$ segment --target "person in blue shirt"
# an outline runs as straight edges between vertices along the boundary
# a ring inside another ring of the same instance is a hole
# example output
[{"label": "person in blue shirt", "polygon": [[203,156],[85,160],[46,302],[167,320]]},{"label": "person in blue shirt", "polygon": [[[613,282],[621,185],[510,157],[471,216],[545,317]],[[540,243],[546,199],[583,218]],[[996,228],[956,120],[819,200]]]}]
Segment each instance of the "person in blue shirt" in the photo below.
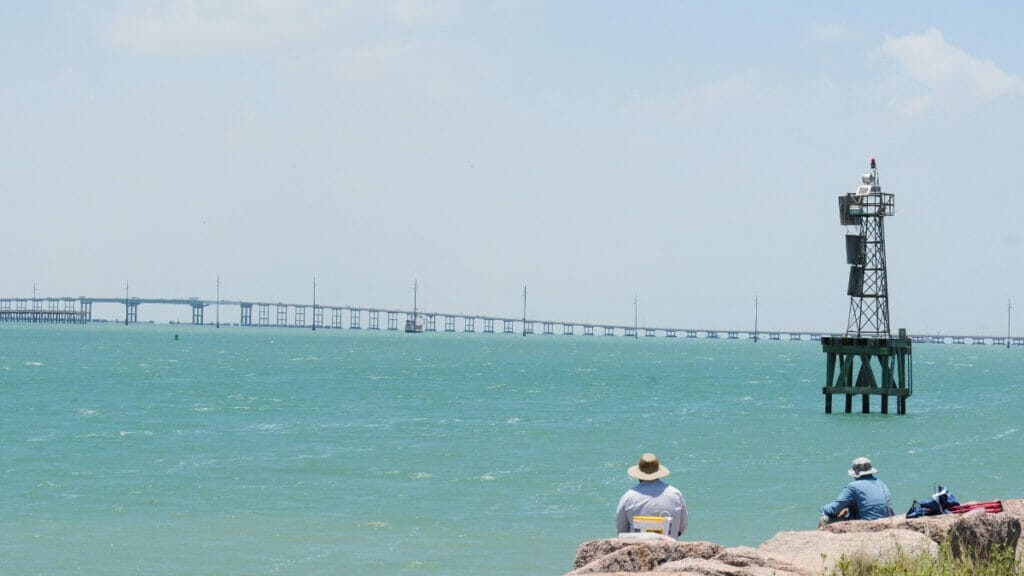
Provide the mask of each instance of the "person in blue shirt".
[{"label": "person in blue shirt", "polygon": [[877,471],[867,457],[859,457],[854,460],[848,473],[854,480],[846,485],[834,501],[821,507],[822,518],[819,527],[836,521],[857,519],[871,520],[893,516],[891,496],[888,488],[883,482],[875,477]]}]

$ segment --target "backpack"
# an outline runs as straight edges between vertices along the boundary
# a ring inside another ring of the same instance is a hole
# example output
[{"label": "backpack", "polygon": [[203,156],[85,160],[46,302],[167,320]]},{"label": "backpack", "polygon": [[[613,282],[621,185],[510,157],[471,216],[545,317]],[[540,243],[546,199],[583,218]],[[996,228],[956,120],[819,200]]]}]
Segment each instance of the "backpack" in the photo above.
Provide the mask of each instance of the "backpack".
[{"label": "backpack", "polygon": [[920,501],[914,500],[906,515],[906,518],[913,518],[930,515],[949,514],[952,507],[959,506],[959,503],[954,495],[949,492],[948,489],[942,486],[938,486],[937,491],[931,498]]}]

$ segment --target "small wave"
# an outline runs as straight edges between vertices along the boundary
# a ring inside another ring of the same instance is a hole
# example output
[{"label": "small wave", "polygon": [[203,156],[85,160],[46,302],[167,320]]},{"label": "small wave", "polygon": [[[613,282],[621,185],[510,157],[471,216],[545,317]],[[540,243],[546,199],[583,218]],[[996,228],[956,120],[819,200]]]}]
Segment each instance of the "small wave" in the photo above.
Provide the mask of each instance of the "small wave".
[{"label": "small wave", "polygon": [[993,439],[1001,439],[1014,434],[1018,432],[1018,428],[1011,428],[1001,433],[996,435]]},{"label": "small wave", "polygon": [[410,475],[410,478],[416,480],[420,480],[433,478],[434,476],[433,474],[425,472],[417,472]]},{"label": "small wave", "polygon": [[96,411],[91,409],[83,408],[82,408],[78,410],[77,411],[78,414],[84,416],[88,416],[95,415]]},{"label": "small wave", "polygon": [[486,474],[479,477],[478,480],[486,482],[490,481],[494,481],[497,479],[494,475]]},{"label": "small wave", "polygon": [[43,363],[38,361],[26,361],[23,363],[25,366],[38,367],[43,366]]}]

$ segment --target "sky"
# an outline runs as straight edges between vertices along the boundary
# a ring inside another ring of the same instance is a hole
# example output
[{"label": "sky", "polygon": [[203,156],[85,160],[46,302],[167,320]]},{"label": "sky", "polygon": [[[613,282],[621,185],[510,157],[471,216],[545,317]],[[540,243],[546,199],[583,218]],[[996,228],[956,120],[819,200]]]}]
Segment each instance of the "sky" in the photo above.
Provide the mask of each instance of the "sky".
[{"label": "sky", "polygon": [[751,329],[757,298],[759,329],[843,332],[849,308],[844,241],[836,197],[854,190],[875,157],[883,191],[895,194],[896,214],[885,222],[892,329],[921,333],[1006,335],[1009,304],[1024,334],[1024,198],[1019,180],[1024,134],[1024,4],[1013,2],[674,2],[387,0],[83,1],[1,2],[0,14],[0,297],[91,296],[165,298],[201,297],[227,300],[309,302],[315,278],[318,305],[411,308],[415,280],[422,311],[519,317],[526,286],[530,319],[631,324],[691,329]]}]

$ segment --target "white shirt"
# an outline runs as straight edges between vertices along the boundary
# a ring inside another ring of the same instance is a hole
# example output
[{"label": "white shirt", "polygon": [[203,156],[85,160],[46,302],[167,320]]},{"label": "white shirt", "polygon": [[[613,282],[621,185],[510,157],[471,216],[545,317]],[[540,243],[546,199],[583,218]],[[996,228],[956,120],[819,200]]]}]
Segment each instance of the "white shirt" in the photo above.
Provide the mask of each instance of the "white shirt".
[{"label": "white shirt", "polygon": [[680,536],[685,532],[688,524],[688,513],[686,503],[681,492],[673,486],[667,484],[659,479],[652,481],[641,481],[622,496],[618,504],[616,514],[616,528],[619,533],[631,531],[631,521],[634,516],[668,516],[672,517],[669,536],[675,537]]}]

